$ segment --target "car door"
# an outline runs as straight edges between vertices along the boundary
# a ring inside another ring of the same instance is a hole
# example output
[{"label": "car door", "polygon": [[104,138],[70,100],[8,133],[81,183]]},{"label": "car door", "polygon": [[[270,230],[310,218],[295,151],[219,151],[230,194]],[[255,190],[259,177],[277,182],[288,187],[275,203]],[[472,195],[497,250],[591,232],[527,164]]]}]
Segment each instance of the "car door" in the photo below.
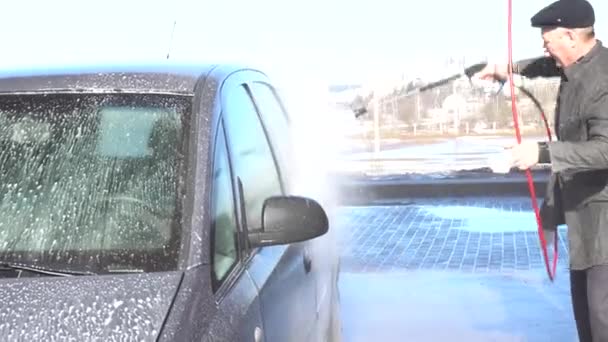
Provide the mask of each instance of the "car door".
[{"label": "car door", "polygon": [[[272,149],[258,112],[251,97],[250,90],[246,83],[255,73],[243,72],[231,77],[233,81],[225,83],[222,89],[222,103],[230,153],[241,211],[240,218],[244,231],[252,231],[260,228],[262,208],[265,199],[272,196],[284,194],[284,186],[277,160],[278,153]],[[316,295],[314,279],[311,273],[312,265],[305,243],[297,243],[286,246],[274,246],[245,250],[248,261],[248,270],[259,289],[266,341],[273,342],[306,341],[314,334]]]},{"label": "car door", "polygon": [[[296,170],[293,168],[303,166],[308,162],[305,157],[299,155],[293,145],[295,142],[292,138],[292,126],[293,122],[277,90],[268,79],[260,78],[249,83],[254,101],[268,134],[271,145],[277,153],[280,167],[284,181],[290,194],[309,196],[322,201],[324,196],[318,190],[322,181],[317,174],[309,174],[308,167]],[[318,340],[326,331],[329,320],[328,313],[330,312],[331,298],[334,293],[333,287],[335,279],[336,265],[332,253],[336,253],[336,242],[331,236],[333,232],[329,232],[323,236],[302,243],[314,266],[309,275],[313,277],[316,288],[316,302],[315,315],[317,319],[315,323],[316,337],[312,340]]]},{"label": "car door", "polygon": [[243,259],[242,247],[237,237],[239,229],[236,210],[235,192],[223,125],[220,120],[217,130],[213,155],[211,199],[211,229],[210,240],[212,289],[217,307],[217,313],[213,319],[206,337],[206,341],[264,341],[263,334],[263,324],[257,288],[246,269]]}]

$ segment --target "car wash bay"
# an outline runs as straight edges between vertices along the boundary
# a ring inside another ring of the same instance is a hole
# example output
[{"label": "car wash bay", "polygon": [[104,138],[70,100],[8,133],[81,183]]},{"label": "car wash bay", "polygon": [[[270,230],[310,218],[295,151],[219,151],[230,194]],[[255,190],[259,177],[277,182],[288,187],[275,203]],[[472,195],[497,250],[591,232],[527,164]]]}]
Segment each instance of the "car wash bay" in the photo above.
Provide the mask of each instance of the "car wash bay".
[{"label": "car wash bay", "polygon": [[[439,182],[410,181],[398,178],[353,180],[343,183],[344,198],[349,198],[340,206],[338,224],[342,265],[340,284],[344,341],[577,341],[570,305],[565,229],[560,229],[558,270],[555,282],[551,283],[547,276],[538,240],[536,223],[524,176],[475,177],[477,181],[462,179]],[[542,173],[536,181],[537,190],[544,186]]]}]

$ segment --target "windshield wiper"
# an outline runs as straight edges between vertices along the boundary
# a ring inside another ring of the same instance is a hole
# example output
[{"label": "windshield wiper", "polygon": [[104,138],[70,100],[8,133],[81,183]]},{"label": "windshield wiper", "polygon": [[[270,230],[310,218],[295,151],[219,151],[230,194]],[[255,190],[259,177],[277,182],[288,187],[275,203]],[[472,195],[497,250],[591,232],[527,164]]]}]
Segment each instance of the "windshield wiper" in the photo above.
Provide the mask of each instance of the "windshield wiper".
[{"label": "windshield wiper", "polygon": [[38,265],[31,265],[19,263],[10,262],[6,262],[0,261],[0,270],[16,270],[42,274],[54,276],[65,277],[74,276],[91,275],[95,275],[97,274],[89,271],[79,271],[62,269],[58,269],[50,268]]}]

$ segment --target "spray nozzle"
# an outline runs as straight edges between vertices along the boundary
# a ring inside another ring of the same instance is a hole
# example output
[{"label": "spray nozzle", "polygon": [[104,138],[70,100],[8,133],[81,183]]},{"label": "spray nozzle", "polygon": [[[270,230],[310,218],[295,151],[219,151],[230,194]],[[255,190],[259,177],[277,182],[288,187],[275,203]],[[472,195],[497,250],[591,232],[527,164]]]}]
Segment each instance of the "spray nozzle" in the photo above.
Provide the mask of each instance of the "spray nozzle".
[{"label": "spray nozzle", "polygon": [[350,104],[350,107],[354,114],[355,118],[359,118],[359,117],[368,113],[368,110],[366,106],[365,102],[362,98],[358,97]]},{"label": "spray nozzle", "polygon": [[356,107],[352,109],[354,113],[355,117],[356,118],[357,118],[367,113],[368,111],[366,107],[360,106],[362,107]]},{"label": "spray nozzle", "polygon": [[487,63],[483,62],[485,63],[481,63],[475,64],[464,69],[464,73],[470,80],[473,76],[473,75],[482,70],[487,66]]}]

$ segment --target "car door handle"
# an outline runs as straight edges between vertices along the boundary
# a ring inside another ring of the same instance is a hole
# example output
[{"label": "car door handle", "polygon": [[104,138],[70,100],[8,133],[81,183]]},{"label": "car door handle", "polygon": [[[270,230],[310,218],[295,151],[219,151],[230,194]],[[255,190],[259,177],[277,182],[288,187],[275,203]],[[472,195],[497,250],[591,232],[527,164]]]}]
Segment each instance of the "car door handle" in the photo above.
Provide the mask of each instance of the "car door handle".
[{"label": "car door handle", "polygon": [[308,273],[311,271],[312,267],[312,260],[308,252],[305,252],[303,256],[303,263],[306,273]]}]

